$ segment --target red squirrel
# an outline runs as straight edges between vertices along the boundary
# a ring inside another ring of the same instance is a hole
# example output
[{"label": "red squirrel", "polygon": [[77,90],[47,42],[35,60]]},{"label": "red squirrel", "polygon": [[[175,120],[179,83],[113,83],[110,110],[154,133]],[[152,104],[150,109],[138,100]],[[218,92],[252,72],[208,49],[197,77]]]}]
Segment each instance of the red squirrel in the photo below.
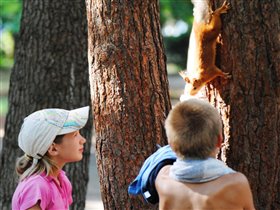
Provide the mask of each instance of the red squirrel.
[{"label": "red squirrel", "polygon": [[[203,86],[217,77],[220,76],[226,79],[232,77],[227,73],[223,72],[215,65],[216,53],[216,45],[220,40],[221,24],[222,26],[220,15],[227,12],[230,7],[228,2],[224,1],[223,5],[217,9],[213,12],[207,1],[201,1],[191,0],[194,4],[194,17],[193,28],[191,34],[190,40],[189,53],[188,59],[187,74],[183,71],[178,73],[183,77],[187,84],[186,87],[186,91],[191,95],[196,95]],[[200,8],[204,7],[203,10]],[[193,56],[195,58],[190,58]]]}]

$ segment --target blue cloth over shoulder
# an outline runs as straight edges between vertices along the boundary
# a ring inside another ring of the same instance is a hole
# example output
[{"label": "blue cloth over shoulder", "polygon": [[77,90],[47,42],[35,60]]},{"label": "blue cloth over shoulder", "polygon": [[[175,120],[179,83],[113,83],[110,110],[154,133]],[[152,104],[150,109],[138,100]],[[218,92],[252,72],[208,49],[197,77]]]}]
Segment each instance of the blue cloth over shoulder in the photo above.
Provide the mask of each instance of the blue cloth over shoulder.
[{"label": "blue cloth over shoulder", "polygon": [[182,182],[191,183],[201,183],[211,181],[220,177],[224,175],[237,172],[230,168],[223,162],[217,159],[210,157],[206,159],[195,159],[191,158],[181,159],[177,158],[176,154],[172,151],[170,145],[165,146],[160,148],[147,159],[144,163],[138,175],[134,181],[130,184],[128,189],[128,193],[135,195],[142,194],[146,201],[153,204],[158,203],[159,199],[158,194],[155,187],[155,180],[161,168],[167,165],[172,165],[170,169],[169,176],[175,180]]},{"label": "blue cloth over shoulder", "polygon": [[128,193],[133,195],[137,195],[142,194],[145,200],[148,202],[153,204],[158,203],[158,194],[155,188],[154,182],[157,175],[161,168],[166,165],[172,165],[174,161],[175,162],[177,158],[176,155],[171,149],[169,145],[167,145],[160,148],[148,158],[147,158],[142,166],[138,175],[133,182],[129,185],[128,189]]}]

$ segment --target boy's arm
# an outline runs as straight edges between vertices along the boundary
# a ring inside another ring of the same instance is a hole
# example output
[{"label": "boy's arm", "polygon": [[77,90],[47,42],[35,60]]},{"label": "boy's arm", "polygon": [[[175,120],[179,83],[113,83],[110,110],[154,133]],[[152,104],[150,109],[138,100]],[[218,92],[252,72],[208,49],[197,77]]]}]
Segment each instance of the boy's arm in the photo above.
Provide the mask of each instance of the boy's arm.
[{"label": "boy's arm", "polygon": [[241,198],[240,202],[242,202],[243,208],[245,210],[255,210],[253,199],[252,191],[251,190],[248,180],[244,174],[240,173],[239,172],[240,176],[240,180],[241,184],[239,184],[239,187],[241,187],[240,192],[241,190],[240,197]]},{"label": "boy's arm", "polygon": [[248,180],[245,188],[246,192],[244,193],[246,193],[246,197],[244,198],[247,198],[245,204],[246,204],[244,208],[246,210],[255,210],[253,199],[252,193],[249,185]]}]

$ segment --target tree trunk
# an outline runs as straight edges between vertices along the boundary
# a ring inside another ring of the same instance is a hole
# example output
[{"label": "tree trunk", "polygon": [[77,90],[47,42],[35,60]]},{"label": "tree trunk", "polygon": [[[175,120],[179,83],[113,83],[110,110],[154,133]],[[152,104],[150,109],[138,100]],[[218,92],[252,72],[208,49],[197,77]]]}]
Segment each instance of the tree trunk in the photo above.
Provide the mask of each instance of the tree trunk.
[{"label": "tree trunk", "polygon": [[[231,8],[227,14],[223,16],[223,44],[220,51],[219,62],[221,69],[232,74],[232,79],[222,84],[218,79],[211,85],[209,85],[206,91],[210,100],[220,109],[224,123],[225,145],[222,150],[222,158],[230,166],[237,170],[242,172],[248,177],[253,193],[256,209],[280,209],[280,107],[280,65],[279,16],[280,2],[272,0],[253,0],[249,1],[231,1]],[[221,0],[215,3],[221,5]]]},{"label": "tree trunk", "polygon": [[[40,109],[54,107],[69,109],[85,106],[90,104],[90,94],[88,74],[87,47],[87,28],[85,3],[83,0],[77,1],[73,1],[65,0],[61,1],[47,0],[41,1],[31,0],[23,1],[23,9],[19,39],[17,43],[15,55],[15,64],[12,70],[10,82],[9,99],[9,108],[6,120],[5,131],[5,135],[3,141],[3,149],[1,154],[0,177],[0,209],[11,209],[11,198],[17,184],[14,171],[15,161],[22,153],[17,144],[17,137],[24,117],[33,112]],[[80,162],[66,167],[70,179],[73,185],[73,202],[72,209],[84,209],[85,204],[86,190],[88,179],[88,165],[89,161],[91,140],[92,121],[91,118],[82,133],[88,139],[84,154],[84,159]]]},{"label": "tree trunk", "polygon": [[157,144],[163,145],[167,143],[164,128],[164,121],[171,107],[168,89],[168,81],[159,22],[159,6],[157,1],[124,1],[120,3],[113,1],[87,0],[87,7],[89,31],[89,56],[91,88],[96,137],[97,162],[100,179],[102,197],[105,209],[148,209],[154,207],[146,205],[142,199],[129,196],[127,192],[129,183],[135,178],[145,160],[156,148]]}]

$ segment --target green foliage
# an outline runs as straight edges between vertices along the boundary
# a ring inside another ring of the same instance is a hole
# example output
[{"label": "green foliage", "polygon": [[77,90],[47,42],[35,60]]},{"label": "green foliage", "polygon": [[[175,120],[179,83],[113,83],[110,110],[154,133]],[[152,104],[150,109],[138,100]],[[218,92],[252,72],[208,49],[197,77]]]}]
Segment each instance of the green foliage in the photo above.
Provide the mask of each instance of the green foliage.
[{"label": "green foliage", "polygon": [[0,117],[1,117],[5,116],[8,110],[8,99],[9,98],[0,96]]},{"label": "green foliage", "polygon": [[0,70],[12,68],[10,67],[13,65],[14,49],[14,38],[16,34],[17,34],[19,30],[21,13],[22,5],[22,1],[20,0],[0,0],[0,25],[1,23],[0,30]]},{"label": "green foliage", "polygon": [[0,117],[4,117],[7,112],[8,108],[8,95],[9,81],[10,75],[9,71],[0,71]]},{"label": "green foliage", "polygon": [[0,57],[1,57],[0,61],[0,65],[1,69],[8,68],[13,65],[14,47],[14,40],[11,32],[7,30],[3,30],[2,32],[1,30],[0,48]]},{"label": "green foliage", "polygon": [[[175,27],[178,21],[184,21],[188,28],[188,30],[183,32],[177,36],[166,36],[168,35],[163,36],[164,45],[167,58],[167,64],[168,72],[176,70],[181,70],[186,68],[186,64],[188,44],[189,37],[193,20],[193,6],[190,0],[160,0],[160,7],[161,23],[162,29],[168,25]],[[172,70],[169,70],[170,66],[172,66]]]},{"label": "green foliage", "polygon": [[[163,27],[168,24],[173,24],[179,21],[184,21],[188,27],[188,31],[184,32],[177,37],[169,36],[164,36],[164,42],[167,58],[167,63],[172,63],[179,66],[178,69],[181,69],[185,67],[186,59],[186,52],[188,45],[188,39],[192,22],[193,21],[192,10],[193,6],[190,0],[160,0],[160,18],[161,26]],[[0,44],[0,69],[9,69],[13,65],[14,43],[14,38],[19,31],[21,14],[22,6],[22,0],[0,0],[0,25],[1,23],[0,32],[1,37]]]},{"label": "green foliage", "polygon": [[188,39],[189,35],[186,33],[184,33],[177,37],[164,37],[164,41],[165,51],[167,58],[167,62],[170,63],[177,65],[177,67],[178,71],[183,69],[186,68],[187,53],[188,43]]},{"label": "green foliage", "polygon": [[21,13],[22,5],[22,1],[20,0],[1,0],[0,3],[0,16],[1,30],[4,29],[13,33],[14,34],[16,34],[18,32],[19,28]]},{"label": "green foliage", "polygon": [[164,25],[167,21],[174,20],[182,20],[188,24],[191,24],[193,19],[192,14],[193,5],[192,4],[190,0],[160,0],[160,13],[161,25]]}]

